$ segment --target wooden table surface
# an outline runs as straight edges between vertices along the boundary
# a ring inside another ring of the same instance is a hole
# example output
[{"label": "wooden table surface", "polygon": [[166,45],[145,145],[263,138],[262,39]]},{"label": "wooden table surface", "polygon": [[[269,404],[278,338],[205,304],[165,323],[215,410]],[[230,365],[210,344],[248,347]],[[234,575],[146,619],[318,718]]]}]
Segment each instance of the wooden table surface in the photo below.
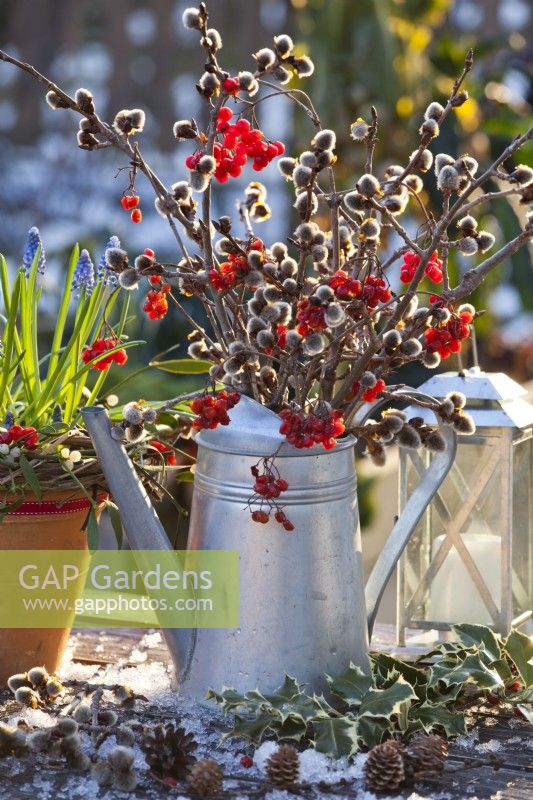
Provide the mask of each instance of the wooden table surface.
[{"label": "wooden table surface", "polygon": [[[452,743],[445,772],[426,785],[417,787],[417,793],[411,789],[396,797],[430,797],[463,800],[470,798],[498,800],[533,800],[533,729],[508,713],[500,713],[496,707],[494,711],[476,716],[478,746],[475,750]],[[137,661],[139,644],[146,631],[129,630],[79,631],[73,634],[73,662],[100,665],[120,663],[143,668]],[[46,758],[31,766],[32,781],[36,770],[42,769],[47,788],[46,795],[27,791],[28,776],[10,776],[5,761],[0,760],[0,800],[53,800],[67,796],[60,790],[64,789],[66,768],[56,775],[46,769]],[[146,652],[146,662],[170,663],[170,656],[165,644],[151,646]],[[176,793],[156,786],[149,789],[137,789],[129,797],[138,798],[177,797]],[[381,649],[394,649],[392,642],[392,626],[380,626],[376,631],[375,641]],[[13,713],[13,703],[5,690],[0,696],[0,719],[6,719],[6,712]],[[100,795],[107,800],[128,796],[105,788]],[[356,794],[347,790],[345,795],[356,798]],[[315,791],[313,797],[321,796]],[[134,649],[137,655],[132,657]]]}]

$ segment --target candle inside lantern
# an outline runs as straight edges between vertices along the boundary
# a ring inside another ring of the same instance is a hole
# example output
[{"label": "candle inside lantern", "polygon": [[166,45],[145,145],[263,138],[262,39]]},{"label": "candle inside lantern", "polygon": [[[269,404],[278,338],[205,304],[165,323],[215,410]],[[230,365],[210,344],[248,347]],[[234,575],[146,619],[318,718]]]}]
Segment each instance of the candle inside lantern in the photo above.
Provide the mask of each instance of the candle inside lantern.
[{"label": "candle inside lantern", "polygon": [[[492,624],[493,620],[459,552],[453,545],[431,584],[429,614],[430,618],[440,622],[457,623]],[[487,524],[472,523],[466,532],[461,533],[461,538],[478,569],[496,606],[500,607],[501,551],[501,537],[489,533]],[[435,557],[446,536],[442,535],[435,538],[432,547],[432,558]]]}]

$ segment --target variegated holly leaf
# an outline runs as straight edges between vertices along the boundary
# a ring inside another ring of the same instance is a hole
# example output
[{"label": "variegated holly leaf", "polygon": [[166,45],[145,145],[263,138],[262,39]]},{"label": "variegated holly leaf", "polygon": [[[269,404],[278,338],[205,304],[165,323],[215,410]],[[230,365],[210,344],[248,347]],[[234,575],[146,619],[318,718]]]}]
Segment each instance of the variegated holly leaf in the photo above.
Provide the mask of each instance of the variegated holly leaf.
[{"label": "variegated holly leaf", "polygon": [[384,653],[372,655],[373,668],[377,670],[384,676],[389,676],[381,681],[380,689],[390,684],[390,675],[401,675],[412,686],[417,694],[419,700],[424,701],[426,697],[426,687],[428,679],[428,674],[427,669],[422,669],[406,663],[389,655]]},{"label": "variegated holly leaf", "polygon": [[236,714],[234,720],[233,728],[230,732],[224,735],[224,738],[235,737],[240,737],[248,740],[256,744],[260,742],[267,731],[276,732],[276,727],[273,718],[268,715],[259,716],[253,719],[247,719]]},{"label": "variegated holly leaf", "polygon": [[349,716],[331,718],[313,722],[314,738],[313,743],[316,750],[333,758],[339,758],[343,756],[349,756],[358,750],[358,737],[357,730],[358,724],[356,720]]},{"label": "variegated holly leaf", "polygon": [[336,678],[326,675],[326,679],[330,690],[333,694],[345,701],[349,706],[359,706],[364,696],[373,685],[372,678],[364,673],[360,668],[351,662],[349,668],[340,676]]},{"label": "variegated holly leaf", "polygon": [[404,701],[417,699],[416,693],[411,685],[400,675],[396,682],[390,687],[383,689],[370,689],[364,697],[359,707],[358,713],[360,717],[366,716],[371,717],[381,717],[389,719],[393,715],[399,713],[401,705]]},{"label": "variegated holly leaf", "polygon": [[367,717],[362,717],[358,719],[357,728],[359,743],[370,748],[382,742],[391,732],[391,724],[388,719]]},{"label": "variegated holly leaf", "polygon": [[464,623],[452,626],[452,629],[459,643],[468,648],[477,647],[481,652],[485,652],[489,658],[489,663],[496,661],[502,657],[502,651],[499,639],[490,628],[481,625]]},{"label": "variegated holly leaf", "polygon": [[434,686],[441,680],[446,687],[455,684],[475,683],[479,688],[488,689],[503,687],[503,682],[497,671],[486,666],[479,653],[467,655],[463,660],[456,663],[450,663],[444,660],[436,664],[430,668],[430,678],[429,685]]},{"label": "variegated holly leaf", "polygon": [[422,725],[424,732],[429,733],[434,730],[443,732],[447,737],[463,735],[467,733],[465,722],[464,715],[459,713],[455,713],[442,706],[436,706],[432,704],[422,704],[424,705],[411,707],[409,714],[409,718],[413,723]]},{"label": "variegated holly leaf", "polygon": [[213,689],[209,688],[204,699],[209,700],[215,700],[221,708],[225,715],[226,714],[246,705],[245,698],[243,694],[236,692],[236,690],[230,687],[223,686],[221,692],[215,692]]},{"label": "variegated holly leaf", "polygon": [[524,634],[514,629],[507,638],[505,642],[505,651],[514,664],[523,682],[526,689],[533,685],[533,640]]},{"label": "variegated holly leaf", "polygon": [[280,740],[291,740],[300,741],[306,733],[308,727],[308,723],[303,718],[297,714],[288,714],[277,730],[277,738]]}]

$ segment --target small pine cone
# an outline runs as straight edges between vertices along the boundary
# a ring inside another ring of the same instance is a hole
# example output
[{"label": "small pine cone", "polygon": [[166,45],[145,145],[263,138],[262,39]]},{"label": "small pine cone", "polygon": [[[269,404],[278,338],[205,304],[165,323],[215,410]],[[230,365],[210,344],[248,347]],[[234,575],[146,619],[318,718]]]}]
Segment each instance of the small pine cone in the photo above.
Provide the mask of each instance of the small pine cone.
[{"label": "small pine cone", "polygon": [[145,759],[151,770],[158,778],[170,777],[179,779],[184,777],[188,769],[195,763],[196,759],[193,753],[197,746],[194,736],[190,733],[186,733],[182,727],[175,728],[172,724],[168,724],[164,727],[160,725],[148,731],[145,736],[142,747],[145,753]]},{"label": "small pine cone", "polygon": [[208,758],[204,758],[193,765],[187,777],[187,782],[191,793],[202,797],[209,796],[215,796],[221,793],[223,780],[223,771],[221,766],[215,760]]},{"label": "small pine cone", "polygon": [[269,778],[274,785],[280,788],[289,788],[296,785],[299,779],[299,756],[297,751],[292,745],[282,744],[278,749],[267,761],[266,766],[266,771]]},{"label": "small pine cone", "polygon": [[369,752],[365,766],[365,781],[368,788],[374,791],[381,791],[394,790],[401,786],[405,779],[404,763],[402,755],[402,745],[394,739],[375,746]]},{"label": "small pine cone", "polygon": [[409,745],[406,747],[403,755],[406,775],[413,779],[438,772],[442,771],[448,752],[447,744],[443,738],[437,735],[421,735],[411,741]]}]

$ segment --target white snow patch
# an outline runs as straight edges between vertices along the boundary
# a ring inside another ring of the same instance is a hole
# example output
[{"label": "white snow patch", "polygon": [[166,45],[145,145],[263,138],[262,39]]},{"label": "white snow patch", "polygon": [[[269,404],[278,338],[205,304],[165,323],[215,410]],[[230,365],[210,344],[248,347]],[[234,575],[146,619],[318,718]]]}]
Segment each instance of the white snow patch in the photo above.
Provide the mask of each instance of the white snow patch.
[{"label": "white snow patch", "polygon": [[278,748],[277,743],[270,741],[266,741],[255,750],[254,757],[254,765],[261,771],[265,771],[266,766],[266,762],[270,757]]}]

